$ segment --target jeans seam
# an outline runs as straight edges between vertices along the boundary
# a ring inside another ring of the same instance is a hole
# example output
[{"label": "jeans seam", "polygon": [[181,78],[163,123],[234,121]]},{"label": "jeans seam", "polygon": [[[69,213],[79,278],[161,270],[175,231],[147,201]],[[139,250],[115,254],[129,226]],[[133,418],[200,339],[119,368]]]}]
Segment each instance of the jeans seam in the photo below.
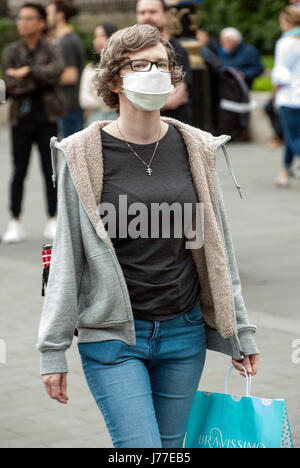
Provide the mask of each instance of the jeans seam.
[{"label": "jeans seam", "polygon": [[201,319],[198,320],[194,322],[195,321],[192,321],[188,318],[186,312],[184,315],[183,313],[183,318],[187,325],[196,326],[194,325],[199,325],[203,324],[204,320],[202,316]]},{"label": "jeans seam", "polygon": [[151,351],[152,341],[150,341],[148,356],[148,359],[153,358],[159,354],[160,350],[161,341],[160,337],[154,340],[153,339],[153,344],[154,342],[156,347],[157,345],[157,349],[154,353],[152,352]]}]

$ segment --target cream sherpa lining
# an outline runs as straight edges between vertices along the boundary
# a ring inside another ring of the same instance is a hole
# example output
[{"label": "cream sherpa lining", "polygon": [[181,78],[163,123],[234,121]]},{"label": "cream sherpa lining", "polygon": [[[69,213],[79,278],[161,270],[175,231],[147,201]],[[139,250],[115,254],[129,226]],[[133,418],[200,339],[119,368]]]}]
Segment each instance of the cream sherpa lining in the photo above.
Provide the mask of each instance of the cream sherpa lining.
[{"label": "cream sherpa lining", "polygon": [[[227,260],[225,244],[215,201],[215,153],[218,147],[228,140],[228,136],[214,137],[210,134],[170,118],[162,118],[163,121],[176,127],[182,135],[188,152],[192,177],[199,202],[204,203],[204,247],[191,250],[197,268],[201,289],[200,302],[204,319],[207,325],[217,330],[225,339],[237,335],[233,297],[230,274]],[[113,244],[106,231],[99,214],[99,207],[103,185],[103,161],[101,135],[100,129],[108,125],[110,121],[95,122],[86,129],[63,140],[60,145],[66,153],[69,170],[79,196],[99,236],[107,242],[114,251]]]}]

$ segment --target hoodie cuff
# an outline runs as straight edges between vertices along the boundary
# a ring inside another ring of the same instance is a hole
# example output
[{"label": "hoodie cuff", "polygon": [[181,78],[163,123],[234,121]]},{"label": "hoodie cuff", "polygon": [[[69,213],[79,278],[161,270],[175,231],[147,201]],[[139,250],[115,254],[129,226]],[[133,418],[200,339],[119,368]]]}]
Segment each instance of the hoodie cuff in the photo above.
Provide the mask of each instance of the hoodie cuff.
[{"label": "hoodie cuff", "polygon": [[255,354],[260,354],[260,351],[255,341],[254,336],[255,330],[246,330],[238,332],[238,336],[243,353],[247,356]]},{"label": "hoodie cuff", "polygon": [[41,352],[40,358],[40,374],[43,375],[47,374],[64,373],[68,373],[68,367],[66,359],[64,350],[49,350]]}]

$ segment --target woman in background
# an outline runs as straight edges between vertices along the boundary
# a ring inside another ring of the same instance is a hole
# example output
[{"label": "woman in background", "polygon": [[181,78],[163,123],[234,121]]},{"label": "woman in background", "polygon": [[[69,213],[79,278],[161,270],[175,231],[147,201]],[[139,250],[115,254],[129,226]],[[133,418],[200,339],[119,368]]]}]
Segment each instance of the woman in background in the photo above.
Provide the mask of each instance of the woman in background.
[{"label": "woman in background", "polygon": [[105,104],[102,98],[97,96],[96,90],[93,84],[93,80],[98,63],[100,63],[101,52],[111,35],[119,29],[113,23],[104,23],[99,25],[95,28],[94,35],[93,44],[95,52],[95,61],[86,66],[82,74],[80,89],[80,94],[79,98],[81,107],[85,112],[85,126],[89,126],[92,122],[100,120],[114,120],[117,118],[117,114]]},{"label": "woman in background", "polygon": [[272,79],[276,89],[276,105],[279,109],[281,122],[283,129],[285,144],[285,153],[283,163],[283,168],[275,182],[279,187],[288,187],[290,183],[292,163],[295,155],[300,156],[300,128],[299,124],[300,120],[300,12],[298,8],[294,6],[289,6],[282,11],[280,15],[280,25],[283,35],[277,43],[275,53],[275,63],[272,75]]}]

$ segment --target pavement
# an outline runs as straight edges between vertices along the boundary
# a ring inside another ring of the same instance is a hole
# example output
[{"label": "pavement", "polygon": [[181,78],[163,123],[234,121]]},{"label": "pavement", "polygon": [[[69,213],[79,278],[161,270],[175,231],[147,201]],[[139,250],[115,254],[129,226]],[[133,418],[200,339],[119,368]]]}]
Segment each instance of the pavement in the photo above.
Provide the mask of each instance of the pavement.
[{"label": "pavement", "polygon": [[[300,181],[293,181],[291,189],[279,189],[274,186],[274,180],[280,167],[282,149],[269,151],[264,144],[241,144],[231,143],[228,149],[236,177],[241,186],[244,199],[240,199],[226,166],[222,152],[217,155],[218,166],[237,256],[244,297],[251,321],[258,326],[257,341],[261,351],[261,359],[259,372],[253,381],[252,392],[254,396],[266,398],[285,398],[295,445],[300,449],[300,361],[300,354],[292,344],[300,346],[299,288],[300,270],[299,242],[300,236]],[[35,347],[39,320],[43,302],[41,295],[41,276],[42,266],[40,252],[43,239],[42,234],[46,218],[44,193],[37,154],[34,149],[26,183],[23,210],[23,220],[29,239],[17,245],[0,245],[0,354],[2,344],[6,344],[6,363],[0,363],[0,448],[113,448],[102,417],[95,404],[84,379],[75,340],[67,355],[70,371],[68,378],[69,404],[63,407],[50,399],[44,390],[39,373],[39,353]],[[4,233],[9,218],[8,209],[8,184],[11,172],[8,136],[7,130],[3,126],[0,130],[0,236]],[[198,388],[210,391],[223,392],[224,376],[231,359],[221,354],[209,351],[203,375]],[[235,372],[230,383],[230,392],[238,394],[244,394],[244,380]]]}]

